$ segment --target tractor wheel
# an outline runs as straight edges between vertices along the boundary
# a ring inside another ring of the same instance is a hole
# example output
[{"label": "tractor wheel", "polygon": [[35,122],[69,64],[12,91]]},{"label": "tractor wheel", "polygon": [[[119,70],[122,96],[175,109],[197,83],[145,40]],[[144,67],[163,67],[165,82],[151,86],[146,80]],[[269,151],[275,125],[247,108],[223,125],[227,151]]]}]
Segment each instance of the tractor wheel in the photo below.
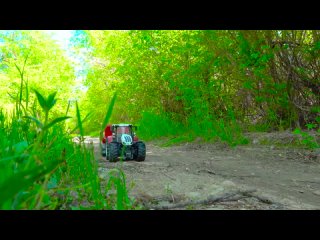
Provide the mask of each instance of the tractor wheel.
[{"label": "tractor wheel", "polygon": [[119,156],[119,150],[120,146],[118,142],[112,142],[109,144],[108,153],[109,161],[111,162],[115,162]]},{"label": "tractor wheel", "polygon": [[136,145],[137,143],[137,148],[136,161],[144,161],[146,156],[146,147],[144,142],[137,142]]},{"label": "tractor wheel", "polygon": [[101,146],[101,153],[104,158],[106,155],[106,144],[102,143],[104,144],[99,145]]},{"label": "tractor wheel", "polygon": [[109,143],[108,145],[106,142],[105,146],[106,144],[105,149],[105,151],[106,155],[105,153],[106,160],[109,160],[110,158],[110,153],[109,155],[110,149]]}]

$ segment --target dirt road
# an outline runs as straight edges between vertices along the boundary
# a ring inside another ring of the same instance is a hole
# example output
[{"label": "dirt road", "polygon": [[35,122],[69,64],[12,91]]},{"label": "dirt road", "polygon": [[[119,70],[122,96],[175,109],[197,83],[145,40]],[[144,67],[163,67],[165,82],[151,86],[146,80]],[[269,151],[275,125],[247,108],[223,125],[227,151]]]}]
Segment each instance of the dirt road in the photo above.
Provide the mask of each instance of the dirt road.
[{"label": "dirt road", "polygon": [[95,148],[96,156],[100,159],[99,168],[101,179],[107,180],[107,174],[110,169],[121,165],[126,175],[130,196],[134,198],[148,209],[320,209],[320,159],[319,152],[297,148],[260,144],[258,140],[253,144],[231,148],[222,144],[211,144],[189,143],[178,146],[168,147],[160,147],[156,141],[147,143],[147,156],[144,162],[131,161],[111,163],[101,157],[97,138],[92,138]]}]

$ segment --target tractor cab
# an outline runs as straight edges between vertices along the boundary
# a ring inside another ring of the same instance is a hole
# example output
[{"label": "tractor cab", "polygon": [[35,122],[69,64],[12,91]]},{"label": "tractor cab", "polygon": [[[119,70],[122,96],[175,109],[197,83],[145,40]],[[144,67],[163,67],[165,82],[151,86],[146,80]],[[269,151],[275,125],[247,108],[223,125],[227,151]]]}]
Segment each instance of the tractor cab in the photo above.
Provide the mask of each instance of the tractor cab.
[{"label": "tractor cab", "polygon": [[124,145],[128,145],[128,141],[129,142],[138,141],[138,139],[135,135],[134,129],[135,131],[136,127],[131,124],[125,124],[121,123],[123,124],[113,124],[111,128],[112,133],[114,141],[120,142],[127,143],[127,144]]}]

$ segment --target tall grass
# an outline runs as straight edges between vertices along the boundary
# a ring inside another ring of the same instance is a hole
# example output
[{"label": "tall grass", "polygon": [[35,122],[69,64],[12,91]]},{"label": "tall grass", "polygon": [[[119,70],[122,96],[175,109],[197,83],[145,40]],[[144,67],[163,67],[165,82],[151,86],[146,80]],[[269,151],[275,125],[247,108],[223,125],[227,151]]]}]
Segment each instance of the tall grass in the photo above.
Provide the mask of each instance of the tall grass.
[{"label": "tall grass", "polygon": [[190,141],[200,137],[204,141],[218,141],[225,142],[231,146],[235,146],[239,144],[247,144],[248,140],[243,136],[241,127],[238,124],[232,111],[229,111],[227,115],[223,118],[217,118],[208,114],[196,114],[189,116],[186,123],[172,121],[166,114],[156,114],[149,112],[144,112],[139,122],[139,135],[146,140],[155,139],[161,137],[167,137],[171,138],[165,145],[170,145],[176,143]]},{"label": "tall grass", "polygon": [[[118,176],[111,172],[104,187],[98,174],[98,161],[94,156],[94,150],[92,145],[87,146],[82,140],[79,144],[74,143],[70,135],[65,130],[65,120],[71,116],[61,116],[53,118],[51,111],[56,104],[56,93],[50,93],[47,98],[37,90],[33,90],[37,100],[31,107],[29,102],[29,90],[26,90],[28,97],[23,100],[21,87],[28,85],[23,83],[23,76],[21,76],[21,84],[16,101],[16,109],[10,113],[0,110],[0,209],[132,209],[133,203],[128,196],[124,172],[117,168]],[[88,117],[81,119],[80,110],[77,103],[76,110],[77,125],[75,129],[79,131],[83,141],[83,129],[82,124]],[[107,123],[111,115],[115,97],[113,103],[109,106],[105,120]],[[107,194],[114,190],[115,194]],[[66,112],[69,113],[69,104]]]},{"label": "tall grass", "polygon": [[173,121],[168,117],[163,114],[160,115],[154,114],[150,112],[143,112],[140,120],[138,126],[139,124],[138,132],[139,130],[139,135],[144,139],[148,141],[149,140],[157,138],[164,136],[166,137],[182,135],[185,131],[185,127],[183,124],[176,122]]}]

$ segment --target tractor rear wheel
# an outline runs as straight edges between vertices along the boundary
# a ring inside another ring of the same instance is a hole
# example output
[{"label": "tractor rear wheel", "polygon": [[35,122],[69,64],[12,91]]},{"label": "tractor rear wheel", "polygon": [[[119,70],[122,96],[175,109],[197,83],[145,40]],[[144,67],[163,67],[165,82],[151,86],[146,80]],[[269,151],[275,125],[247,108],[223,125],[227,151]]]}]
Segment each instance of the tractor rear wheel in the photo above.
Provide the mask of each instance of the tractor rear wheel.
[{"label": "tractor rear wheel", "polygon": [[109,160],[110,158],[110,153],[109,155],[110,149],[109,143],[108,145],[106,142],[105,147],[105,154],[106,160]]},{"label": "tractor rear wheel", "polygon": [[146,147],[144,142],[138,142],[136,143],[137,148],[136,161],[144,161],[146,156]]},{"label": "tractor rear wheel", "polygon": [[107,144],[103,143],[101,145],[101,153],[104,158],[106,155],[106,145]]},{"label": "tractor rear wheel", "polygon": [[107,159],[108,157],[110,162],[115,162],[119,156],[119,152],[120,146],[118,142],[112,142],[109,144],[109,148],[107,150],[107,154],[108,152]]}]

